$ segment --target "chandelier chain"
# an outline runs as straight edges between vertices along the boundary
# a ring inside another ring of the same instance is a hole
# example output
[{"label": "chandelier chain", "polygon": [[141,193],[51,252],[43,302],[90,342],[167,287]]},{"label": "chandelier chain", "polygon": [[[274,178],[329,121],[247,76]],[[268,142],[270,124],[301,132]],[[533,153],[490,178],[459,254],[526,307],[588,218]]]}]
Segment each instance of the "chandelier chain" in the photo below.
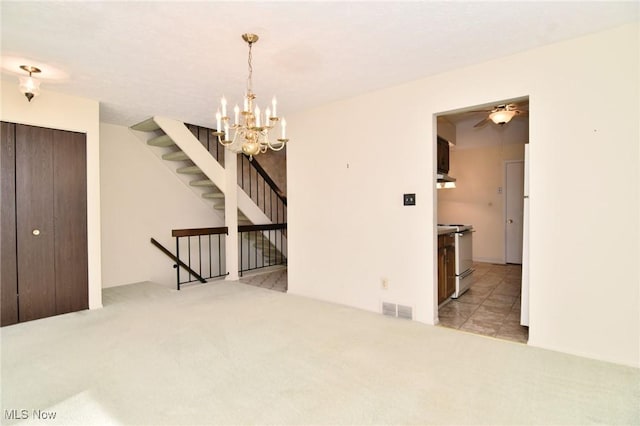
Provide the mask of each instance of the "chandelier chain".
[{"label": "chandelier chain", "polygon": [[252,74],[253,70],[252,63],[252,44],[254,43],[249,42],[248,64],[248,68],[249,74],[248,73],[247,84],[248,92],[251,93],[253,92],[252,81]]}]

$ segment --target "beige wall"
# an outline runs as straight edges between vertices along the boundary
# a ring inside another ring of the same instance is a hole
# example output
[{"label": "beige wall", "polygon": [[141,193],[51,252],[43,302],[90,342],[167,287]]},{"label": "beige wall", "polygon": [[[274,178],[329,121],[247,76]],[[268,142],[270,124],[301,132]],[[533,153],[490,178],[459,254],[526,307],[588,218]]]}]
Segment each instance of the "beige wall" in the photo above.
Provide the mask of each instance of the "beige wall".
[{"label": "beige wall", "polygon": [[101,236],[100,231],[101,211],[100,198],[99,105],[98,101],[66,95],[46,90],[42,90],[40,95],[30,102],[19,92],[17,82],[9,85],[6,79],[1,86],[1,119],[5,121],[50,128],[86,133],[87,141],[87,216],[88,250],[89,300],[89,308],[93,309],[102,307],[101,278]]},{"label": "beige wall", "polygon": [[450,175],[457,179],[456,188],[437,190],[438,213],[437,223],[461,223],[474,225],[475,233],[473,239],[473,256],[475,261],[498,263],[505,263],[505,234],[504,219],[505,193],[498,190],[504,186],[504,160],[524,160],[524,144],[528,139],[528,123],[526,119],[514,119],[508,125],[501,127],[491,123],[479,128],[472,127],[478,120],[473,119],[457,124],[458,144],[450,151]]},{"label": "beige wall", "polygon": [[175,241],[171,236],[171,229],[225,226],[219,216],[215,214],[212,203],[203,200],[180,180],[149,147],[126,127],[102,123],[100,127],[101,147],[102,231],[103,287],[109,287],[143,281],[152,281],[173,286],[176,280],[176,273],[172,266],[173,262],[149,242],[152,236],[170,250],[175,253]]},{"label": "beige wall", "polygon": [[[379,312],[381,300],[413,305],[416,320],[431,324],[437,321],[436,255],[435,124],[434,115],[464,107],[529,96],[530,102],[530,345],[640,367],[640,276],[638,271],[640,222],[639,193],[639,32],[637,23],[582,37],[337,102],[290,117],[291,142],[288,148],[289,240],[289,292]],[[417,206],[402,207],[402,193],[416,192]],[[612,229],[612,222],[625,224],[623,234]],[[389,279],[389,290],[381,288],[382,277]]]}]

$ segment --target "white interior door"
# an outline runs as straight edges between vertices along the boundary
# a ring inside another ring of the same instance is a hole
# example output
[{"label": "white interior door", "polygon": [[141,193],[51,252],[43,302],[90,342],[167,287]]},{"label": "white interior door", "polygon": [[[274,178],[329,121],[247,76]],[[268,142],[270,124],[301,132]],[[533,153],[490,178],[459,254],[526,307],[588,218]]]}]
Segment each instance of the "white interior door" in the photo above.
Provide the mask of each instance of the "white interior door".
[{"label": "white interior door", "polygon": [[506,237],[505,252],[505,257],[506,263],[522,264],[523,244],[523,223],[524,201],[524,161],[507,161],[505,164],[505,206],[506,216],[505,231]]},{"label": "white interior door", "polygon": [[522,273],[521,304],[521,325],[529,326],[529,197],[529,144],[525,144],[525,162],[524,166],[525,170],[524,181],[524,213],[523,246]]}]

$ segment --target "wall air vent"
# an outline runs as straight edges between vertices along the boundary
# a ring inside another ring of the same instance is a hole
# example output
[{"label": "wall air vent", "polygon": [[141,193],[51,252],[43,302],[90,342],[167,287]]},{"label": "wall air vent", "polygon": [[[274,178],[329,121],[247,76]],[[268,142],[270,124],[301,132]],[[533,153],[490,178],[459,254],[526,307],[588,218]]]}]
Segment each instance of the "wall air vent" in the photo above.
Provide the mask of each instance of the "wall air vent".
[{"label": "wall air vent", "polygon": [[401,318],[412,320],[412,308],[413,307],[409,306],[398,305],[397,308],[397,315],[400,319]]},{"label": "wall air vent", "polygon": [[413,318],[413,308],[410,306],[399,305],[392,303],[386,302],[382,302],[382,311],[383,315],[395,317],[412,320]]},{"label": "wall air vent", "polygon": [[396,317],[396,311],[397,307],[396,304],[386,302],[382,302],[382,311],[383,315],[391,316]]}]

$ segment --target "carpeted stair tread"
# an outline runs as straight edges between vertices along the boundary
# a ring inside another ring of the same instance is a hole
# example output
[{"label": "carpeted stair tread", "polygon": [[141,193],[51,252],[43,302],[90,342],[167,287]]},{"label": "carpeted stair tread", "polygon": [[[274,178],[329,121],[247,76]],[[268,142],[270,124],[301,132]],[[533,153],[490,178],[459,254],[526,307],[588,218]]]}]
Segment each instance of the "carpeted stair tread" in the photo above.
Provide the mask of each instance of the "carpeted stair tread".
[{"label": "carpeted stair tread", "polygon": [[167,135],[165,134],[151,139],[147,141],[147,144],[151,146],[162,147],[167,147],[175,145],[175,142]]},{"label": "carpeted stair tread", "polygon": [[177,151],[169,153],[162,155],[162,159],[169,161],[184,161],[189,160],[188,156],[185,152],[181,151]]},{"label": "carpeted stair tread", "polygon": [[154,118],[150,118],[148,119],[143,121],[139,123],[132,126],[131,125],[131,129],[139,131],[148,132],[153,131],[161,129],[160,128],[153,119]]},{"label": "carpeted stair tread", "polygon": [[189,185],[193,186],[202,187],[215,187],[216,185],[209,179],[196,179],[198,180],[193,180],[189,182]]},{"label": "carpeted stair tread", "polygon": [[224,199],[224,194],[221,192],[212,192],[208,193],[203,193],[202,196],[203,198],[208,199]]},{"label": "carpeted stair tread", "polygon": [[195,165],[191,165],[193,166],[187,166],[176,169],[177,173],[186,174],[203,174],[202,170],[197,166]]}]

